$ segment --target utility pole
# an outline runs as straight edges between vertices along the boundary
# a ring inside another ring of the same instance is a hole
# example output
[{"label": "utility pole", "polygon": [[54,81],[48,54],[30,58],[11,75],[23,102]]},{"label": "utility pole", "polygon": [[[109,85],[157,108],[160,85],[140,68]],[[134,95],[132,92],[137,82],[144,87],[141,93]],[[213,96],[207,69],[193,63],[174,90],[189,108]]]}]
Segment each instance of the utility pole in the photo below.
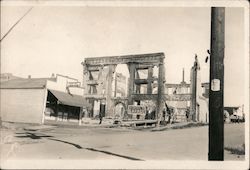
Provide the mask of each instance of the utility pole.
[{"label": "utility pole", "polygon": [[224,46],[225,14],[225,7],[212,7],[211,20],[211,44],[210,49],[211,47],[210,64],[210,78],[209,101],[209,149],[208,160],[215,161],[224,161],[224,103],[223,99],[224,87],[224,50],[225,44]]}]

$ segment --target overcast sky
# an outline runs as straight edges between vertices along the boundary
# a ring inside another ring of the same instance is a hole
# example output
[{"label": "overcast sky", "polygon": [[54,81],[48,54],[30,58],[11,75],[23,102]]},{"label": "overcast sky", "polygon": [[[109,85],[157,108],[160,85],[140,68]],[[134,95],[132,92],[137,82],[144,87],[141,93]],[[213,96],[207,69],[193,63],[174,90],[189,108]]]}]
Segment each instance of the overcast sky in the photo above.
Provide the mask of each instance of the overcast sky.
[{"label": "overcast sky", "polygon": [[[35,6],[30,12],[10,33],[1,43],[1,73],[9,72],[22,77],[26,77],[30,75],[33,77],[47,77],[54,73],[66,75],[82,80],[82,69],[81,62],[87,57],[109,56],[146,53],[165,52],[165,57],[166,79],[167,83],[179,83],[182,79],[182,68],[185,68],[185,81],[189,83],[190,75],[190,69],[194,61],[195,52],[201,65],[202,77],[202,82],[207,82],[209,77],[208,72],[210,66],[204,62],[207,55],[206,50],[210,48],[210,26],[211,12],[210,8],[202,7],[193,8],[189,7],[178,8],[174,7],[97,7]],[[225,105],[231,105],[235,106],[243,104],[244,88],[244,8],[226,8],[225,57]],[[1,6],[1,38],[10,28],[30,7],[26,6]]]}]

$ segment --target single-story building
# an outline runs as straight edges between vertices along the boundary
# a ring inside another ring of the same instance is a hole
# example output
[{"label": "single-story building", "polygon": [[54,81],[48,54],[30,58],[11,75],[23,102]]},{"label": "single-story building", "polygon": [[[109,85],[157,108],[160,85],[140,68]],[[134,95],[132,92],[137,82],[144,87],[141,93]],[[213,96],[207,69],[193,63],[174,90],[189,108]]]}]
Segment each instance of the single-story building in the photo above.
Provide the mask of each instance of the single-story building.
[{"label": "single-story building", "polygon": [[236,111],[237,113],[237,110],[241,107],[237,106],[225,106],[224,109],[226,111],[230,114],[228,115],[233,115]]},{"label": "single-story building", "polygon": [[80,121],[84,111],[86,111],[86,106],[87,104],[83,97],[83,90],[80,86],[80,82],[75,79],[66,76],[60,75],[56,75],[56,77],[46,78],[29,78],[15,79],[7,81],[1,82],[0,85],[1,100],[0,101],[1,121],[14,122],[32,123],[43,124],[46,120],[63,121],[70,121],[82,123]]}]

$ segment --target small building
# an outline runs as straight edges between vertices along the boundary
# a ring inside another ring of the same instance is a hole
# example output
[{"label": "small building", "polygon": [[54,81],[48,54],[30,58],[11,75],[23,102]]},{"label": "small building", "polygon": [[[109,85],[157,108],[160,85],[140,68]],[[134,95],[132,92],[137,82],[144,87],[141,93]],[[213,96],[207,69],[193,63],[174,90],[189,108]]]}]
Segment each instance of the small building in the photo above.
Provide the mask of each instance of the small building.
[{"label": "small building", "polygon": [[242,106],[228,106],[224,107],[224,110],[228,112],[229,114],[229,116],[234,115],[236,115],[240,117],[244,117],[245,116],[244,113],[244,105],[240,105]]},{"label": "small building", "polygon": [[[245,120],[244,105],[240,105],[242,106],[230,106],[224,107],[224,120],[227,120],[226,122],[244,122]],[[225,114],[226,113],[228,114]],[[228,120],[229,119],[229,121]]]},{"label": "small building", "polygon": [[226,111],[229,113],[229,116],[233,115],[236,111],[237,113],[237,110],[241,107],[237,106],[225,106],[224,109]]},{"label": "small building", "polygon": [[65,76],[57,74],[58,75],[48,78],[31,78],[14,79],[7,81],[1,82],[0,86],[1,98],[1,117],[2,121],[13,122],[33,123],[42,124],[47,120],[58,121],[67,121],[80,122],[82,116],[85,111],[86,113],[86,103],[83,97],[83,88],[81,88],[80,83],[77,79],[72,78]]}]

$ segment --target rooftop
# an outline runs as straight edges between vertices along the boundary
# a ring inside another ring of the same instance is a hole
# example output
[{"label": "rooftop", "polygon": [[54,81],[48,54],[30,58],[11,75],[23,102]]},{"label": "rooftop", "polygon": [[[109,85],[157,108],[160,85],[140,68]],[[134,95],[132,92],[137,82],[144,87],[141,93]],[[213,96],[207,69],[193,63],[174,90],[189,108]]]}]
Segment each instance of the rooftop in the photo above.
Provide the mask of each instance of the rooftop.
[{"label": "rooftop", "polygon": [[0,84],[0,89],[35,89],[45,88],[46,84],[46,81],[49,80],[55,81],[57,79],[55,78],[30,78],[26,79],[13,79],[8,81],[2,82]]},{"label": "rooftop", "polygon": [[49,90],[58,100],[61,104],[71,106],[81,107],[86,106],[84,107],[88,106],[88,104],[84,98],[83,97],[83,96],[78,95],[74,95],[67,93],[59,91],[54,90],[50,90],[49,88]]},{"label": "rooftop", "polygon": [[21,79],[21,77],[15,76],[11,73],[1,73],[0,76],[0,82],[7,81],[14,79]]}]

